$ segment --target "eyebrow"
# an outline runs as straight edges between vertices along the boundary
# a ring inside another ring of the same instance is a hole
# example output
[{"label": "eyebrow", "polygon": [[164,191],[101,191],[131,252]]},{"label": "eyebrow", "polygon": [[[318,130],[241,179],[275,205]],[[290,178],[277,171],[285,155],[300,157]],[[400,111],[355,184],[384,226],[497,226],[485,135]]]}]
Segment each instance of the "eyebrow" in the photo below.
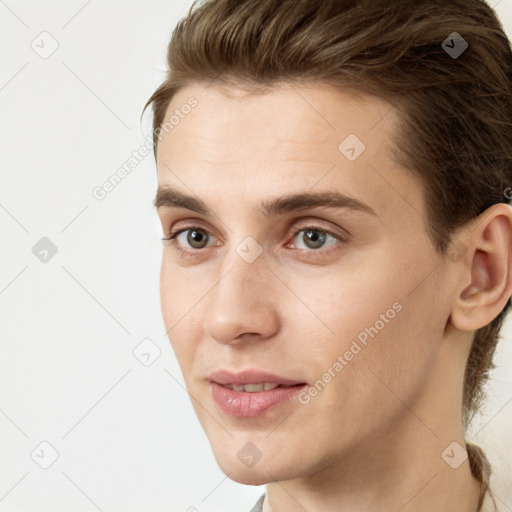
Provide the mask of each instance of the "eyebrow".
[{"label": "eyebrow", "polygon": [[[355,198],[349,196],[338,192],[326,191],[324,192],[307,192],[292,194],[261,202],[260,209],[264,216],[268,217],[291,212],[305,210],[312,208],[324,207],[329,208],[345,208],[350,210],[359,211],[377,216],[376,212],[368,205]],[[190,210],[209,217],[215,217],[213,213],[202,200],[192,196],[190,196],[168,186],[159,186],[153,203],[156,209],[165,208],[181,208]]]}]

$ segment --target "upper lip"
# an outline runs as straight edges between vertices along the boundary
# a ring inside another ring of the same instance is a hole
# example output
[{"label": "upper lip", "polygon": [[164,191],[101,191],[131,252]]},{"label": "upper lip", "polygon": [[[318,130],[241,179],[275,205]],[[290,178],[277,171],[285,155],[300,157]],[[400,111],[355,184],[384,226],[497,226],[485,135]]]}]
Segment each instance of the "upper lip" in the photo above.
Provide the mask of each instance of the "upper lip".
[{"label": "upper lip", "polygon": [[216,370],[211,373],[208,378],[211,381],[223,385],[229,384],[238,385],[268,383],[277,383],[275,384],[290,386],[300,384],[305,384],[305,382],[286,378],[268,372],[257,370],[248,370],[236,373],[228,370]]}]

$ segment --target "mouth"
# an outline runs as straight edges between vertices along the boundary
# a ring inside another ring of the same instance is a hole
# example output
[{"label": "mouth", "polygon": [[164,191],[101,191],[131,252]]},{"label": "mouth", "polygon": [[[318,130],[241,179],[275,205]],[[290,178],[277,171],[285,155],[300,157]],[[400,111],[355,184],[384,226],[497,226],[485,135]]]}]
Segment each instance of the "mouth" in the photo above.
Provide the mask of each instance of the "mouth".
[{"label": "mouth", "polygon": [[296,398],[307,385],[304,381],[291,379],[261,370],[249,369],[237,373],[227,370],[216,370],[209,375],[211,396],[222,413],[232,417],[243,418],[260,417],[272,410],[277,414],[282,414],[294,404],[295,408],[300,402]]},{"label": "mouth", "polygon": [[267,383],[245,384],[239,385],[231,383],[227,384],[222,384],[216,383],[228,389],[238,392],[252,393],[264,391],[269,391],[278,388],[285,388],[302,387],[306,383],[292,384],[287,385],[275,383]]},{"label": "mouth", "polygon": [[279,387],[290,387],[296,385],[304,385],[305,381],[296,380],[274,374],[266,371],[254,369],[249,369],[239,372],[235,372],[221,369],[213,372],[208,376],[208,380],[219,385],[235,390],[250,392],[269,390]]},{"label": "mouth", "polygon": [[271,413],[275,416],[285,415],[291,407],[299,407],[301,403],[299,399],[301,393],[308,386],[304,383],[292,384],[285,385],[276,383],[255,383],[239,385],[229,383],[221,384],[211,381],[210,386],[211,396],[222,414],[235,418],[249,418],[261,417]]}]

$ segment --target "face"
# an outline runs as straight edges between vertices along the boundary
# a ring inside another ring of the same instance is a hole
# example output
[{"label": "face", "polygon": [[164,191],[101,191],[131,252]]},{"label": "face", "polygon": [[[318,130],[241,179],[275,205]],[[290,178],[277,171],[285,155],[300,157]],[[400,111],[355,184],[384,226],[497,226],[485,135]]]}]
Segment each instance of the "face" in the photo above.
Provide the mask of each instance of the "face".
[{"label": "face", "polygon": [[[186,112],[168,133],[163,132],[158,151],[158,212],[164,235],[178,234],[164,243],[160,284],[163,319],[194,407],[222,470],[237,482],[255,485],[333,471],[352,457],[362,457],[394,435],[396,424],[411,416],[401,401],[413,405],[433,369],[446,322],[446,298],[440,283],[440,263],[425,230],[426,211],[421,184],[411,172],[394,163],[391,147],[398,120],[390,104],[374,97],[349,95],[323,85],[281,86],[266,94],[250,95],[235,89],[190,85],[177,93],[169,106],[165,120],[177,111]],[[249,383],[280,384],[279,388],[228,388]],[[196,101],[194,108],[183,108],[192,96]]]}]

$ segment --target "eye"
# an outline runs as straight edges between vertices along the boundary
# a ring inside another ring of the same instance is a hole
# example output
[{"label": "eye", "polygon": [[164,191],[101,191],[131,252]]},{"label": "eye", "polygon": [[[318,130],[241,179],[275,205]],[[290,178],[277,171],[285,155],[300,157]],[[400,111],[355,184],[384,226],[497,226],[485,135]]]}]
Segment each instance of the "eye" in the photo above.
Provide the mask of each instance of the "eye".
[{"label": "eye", "polygon": [[208,231],[199,227],[193,227],[189,228],[183,229],[170,234],[167,238],[161,239],[165,241],[170,241],[175,239],[181,243],[177,245],[184,245],[182,239],[180,242],[179,238],[181,235],[188,234],[185,238],[186,244],[189,244],[190,247],[194,249],[202,249],[206,247],[205,242],[208,238],[210,234]]},{"label": "eye", "polygon": [[[291,246],[306,252],[322,254],[330,250],[323,251],[323,248],[349,241],[344,235],[334,233],[319,226],[314,226],[310,225],[297,230],[293,234]],[[168,237],[162,239],[164,242],[169,241],[178,252],[184,257],[193,257],[198,255],[201,250],[213,245],[208,242],[215,237],[207,230],[198,226],[189,226],[191,227],[176,230],[170,233]],[[302,232],[304,234],[298,239],[298,243],[295,241]],[[328,240],[332,243],[327,244]]]},{"label": "eye", "polygon": [[329,231],[316,227],[310,226],[311,227],[304,228],[297,231],[294,236],[294,240],[300,233],[304,234],[298,239],[306,245],[306,247],[297,247],[300,249],[318,249],[323,247],[328,239],[334,240],[334,244],[336,241],[340,241],[340,237],[334,234]]}]

